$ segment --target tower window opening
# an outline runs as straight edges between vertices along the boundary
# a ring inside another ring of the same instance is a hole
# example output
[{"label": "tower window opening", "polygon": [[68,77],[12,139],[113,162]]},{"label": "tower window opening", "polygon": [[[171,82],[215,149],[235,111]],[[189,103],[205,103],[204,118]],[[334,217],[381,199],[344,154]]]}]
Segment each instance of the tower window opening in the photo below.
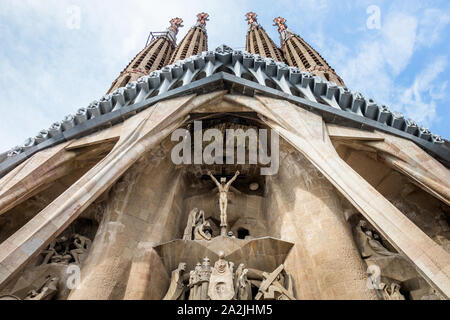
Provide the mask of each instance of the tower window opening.
[{"label": "tower window opening", "polygon": [[[161,59],[157,68],[159,69],[157,70],[161,70],[164,66],[166,63],[165,59]],[[164,57],[167,57],[168,56],[168,52],[169,52],[170,47],[167,43],[164,53]]]},{"label": "tower window opening", "polygon": [[297,53],[302,61],[303,64],[306,69],[310,68],[311,67],[310,63],[309,63],[299,47],[295,41],[293,41],[292,44],[294,48],[294,49]]},{"label": "tower window opening", "polygon": [[124,87],[130,82],[131,78],[131,77],[129,74],[122,82],[119,87],[120,89],[120,87]]},{"label": "tower window opening", "polygon": [[239,230],[238,228],[237,235],[238,239],[244,239],[249,236],[250,236],[250,234],[249,230],[248,230],[244,228],[240,228]]}]

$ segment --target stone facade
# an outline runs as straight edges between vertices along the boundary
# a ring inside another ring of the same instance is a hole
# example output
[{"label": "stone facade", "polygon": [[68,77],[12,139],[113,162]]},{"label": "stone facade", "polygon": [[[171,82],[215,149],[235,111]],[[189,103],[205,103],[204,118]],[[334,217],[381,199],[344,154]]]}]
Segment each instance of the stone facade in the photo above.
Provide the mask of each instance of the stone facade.
[{"label": "stone facade", "polygon": [[[447,147],[423,131],[406,134],[391,121],[392,131],[371,129],[348,121],[369,116],[371,103],[362,105],[362,98],[340,87],[340,95],[328,94],[336,86],[282,65],[222,46],[215,51],[196,56],[197,60],[186,60],[117,90],[111,99],[98,102],[98,115],[90,108],[90,118],[76,125],[87,127],[97,121],[96,129],[70,136],[65,128],[66,141],[54,144],[26,157],[0,179],[0,299],[39,300],[223,300],[413,300],[446,299],[450,298],[450,170],[445,166]],[[209,16],[203,13],[170,58],[173,62],[206,50],[206,22]],[[249,51],[267,50],[274,60],[282,60],[281,51],[269,40],[257,23],[255,13],[246,15],[250,25],[248,37]],[[292,86],[300,73],[298,88],[315,103],[322,101],[329,103],[315,110],[304,98],[297,104],[292,102],[287,76]],[[227,144],[226,154],[214,148],[214,162],[196,161],[195,156],[212,146],[213,139]],[[340,110],[339,117],[359,109],[347,121],[336,122],[330,110],[343,107],[351,95],[351,111]],[[231,70],[246,80],[230,84],[215,74]],[[418,146],[419,139],[429,142],[440,156],[428,153]],[[156,44],[168,44],[168,38],[160,37],[149,44],[150,52]],[[183,161],[176,161],[176,150],[183,151]],[[277,169],[268,175],[261,173],[273,166]],[[261,162],[261,155],[271,155],[270,161]],[[290,63],[301,56],[294,55],[286,60]],[[197,79],[207,83],[196,88]],[[244,161],[239,160],[239,152],[245,152]],[[169,60],[166,52],[159,62]],[[42,143],[51,143],[56,136]]]}]

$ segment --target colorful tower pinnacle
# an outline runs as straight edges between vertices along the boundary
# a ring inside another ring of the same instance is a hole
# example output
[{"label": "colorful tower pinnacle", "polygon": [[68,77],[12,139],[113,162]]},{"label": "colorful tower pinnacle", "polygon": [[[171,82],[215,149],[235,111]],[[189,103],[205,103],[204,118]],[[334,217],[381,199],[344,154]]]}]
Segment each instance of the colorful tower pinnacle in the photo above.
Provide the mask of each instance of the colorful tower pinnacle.
[{"label": "colorful tower pinnacle", "polygon": [[189,31],[178,46],[171,58],[169,64],[173,64],[175,62],[200,53],[208,50],[207,41],[206,22],[209,21],[209,14],[202,12],[197,15],[197,22]]},{"label": "colorful tower pinnacle", "polygon": [[246,51],[251,53],[260,55],[260,56],[274,59],[274,60],[283,62],[285,61],[281,51],[276,45],[273,40],[269,37],[264,29],[259,24],[257,20],[257,14],[253,12],[250,12],[245,15],[247,22],[248,20],[249,28],[246,40]]},{"label": "colorful tower pinnacle", "polygon": [[170,20],[170,26],[165,32],[151,33],[153,37],[152,41],[140,52],[136,56],[122,72],[119,76],[113,83],[111,87],[108,91],[108,93],[112,93],[117,89],[124,86],[131,81],[135,81],[141,77],[148,74],[153,71],[158,70],[167,65],[172,54],[176,46],[176,37],[180,27],[182,27],[183,20],[177,17]]},{"label": "colorful tower pinnacle", "polygon": [[274,26],[278,26],[278,32],[280,33],[281,45],[284,55],[288,64],[299,68],[302,70],[310,72],[315,75],[319,76],[328,81],[332,81],[339,85],[345,86],[344,82],[329,65],[324,58],[305,41],[299,36],[289,30],[286,24],[287,19],[280,17],[274,18]]}]

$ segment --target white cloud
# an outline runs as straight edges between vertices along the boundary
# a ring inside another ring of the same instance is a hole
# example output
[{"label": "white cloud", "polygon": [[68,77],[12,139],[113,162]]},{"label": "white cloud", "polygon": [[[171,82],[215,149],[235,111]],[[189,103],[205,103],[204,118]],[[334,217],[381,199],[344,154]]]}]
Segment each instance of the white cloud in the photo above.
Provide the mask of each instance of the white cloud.
[{"label": "white cloud", "polygon": [[[194,23],[196,14],[204,10],[212,15],[208,25],[209,47],[213,48],[223,43],[236,47],[244,47],[247,28],[244,18],[245,12],[253,10],[261,14],[260,18],[268,21],[280,14],[290,15],[288,23],[296,32],[303,33],[309,29],[309,37],[304,37],[320,51],[344,79],[350,88],[391,107],[413,113],[420,109],[430,115],[422,119],[432,124],[436,117],[432,110],[437,99],[443,99],[447,95],[444,84],[437,84],[438,77],[428,78],[429,91],[415,91],[413,82],[405,89],[410,95],[399,91],[397,80],[408,66],[418,49],[439,43],[446,26],[450,23],[450,13],[437,9],[405,10],[398,7],[382,10],[382,29],[378,31],[367,31],[349,30],[348,34],[356,37],[347,43],[336,42],[334,35],[323,32],[330,23],[346,23],[332,19],[336,9],[352,12],[356,6],[362,15],[351,16],[365,27],[365,6],[372,4],[373,0],[339,2],[328,0],[281,0],[272,4],[269,9],[267,3],[234,0],[228,1],[179,0],[175,1],[110,0],[106,3],[102,0],[20,0],[1,0],[0,5],[0,86],[1,93],[0,108],[3,114],[0,120],[0,150],[5,150],[23,142],[26,138],[101,96],[119,73],[144,45],[150,31],[160,31],[166,28],[170,19],[176,16],[182,17],[185,21],[178,37],[179,41]],[[68,9],[72,4],[81,8],[81,29],[71,30],[67,29]],[[277,43],[278,37],[276,29],[265,23],[266,29]],[[420,1],[401,6],[417,7]],[[446,64],[434,65],[436,69],[445,68]],[[418,89],[422,77],[416,76]]]},{"label": "white cloud", "polygon": [[388,16],[382,28],[382,35],[379,44],[382,51],[383,57],[393,73],[397,75],[404,70],[413,55],[416,40],[417,28],[418,23],[416,18],[412,16],[400,13],[396,13]]},{"label": "white cloud", "polygon": [[[106,92],[112,82],[129,62],[144,46],[150,31],[164,31],[169,25],[169,20],[176,16],[183,17],[185,27],[181,29],[178,39],[182,38],[196,21],[196,14],[203,11],[211,13],[211,21],[208,25],[209,44],[210,48],[226,43],[232,46],[244,47],[245,43],[246,24],[244,18],[247,1],[213,1],[205,2],[200,0],[182,1],[151,1],[131,0],[127,1],[111,0],[107,2],[98,0],[87,1],[83,0],[2,0],[0,4],[0,36],[2,43],[0,50],[0,88],[1,92],[0,109],[2,113],[0,120],[0,151],[6,150],[25,141],[27,137],[33,136],[40,130],[48,127],[54,122],[99,98]],[[67,27],[71,12],[66,9],[74,5],[80,7],[81,18],[80,29],[71,29]]]},{"label": "white cloud", "polygon": [[418,44],[425,46],[430,47],[434,45],[442,39],[441,35],[445,28],[450,22],[450,13],[446,11],[435,9],[426,9],[420,22],[419,28],[420,28],[418,36]]},{"label": "white cloud", "polygon": [[418,74],[415,78],[413,83],[409,88],[403,89],[399,89],[399,104],[407,116],[428,127],[436,119],[436,105],[437,101],[445,98],[447,89],[447,81],[440,82],[439,79],[440,74],[445,71],[448,65],[447,57],[439,57]]},{"label": "white cloud", "polygon": [[[412,81],[410,86],[406,88],[399,86],[399,79],[409,66],[417,51],[427,46],[431,46],[441,40],[444,28],[450,21],[449,14],[435,9],[424,10],[423,14],[416,15],[400,11],[396,7],[386,13],[383,17],[382,29],[378,32],[366,32],[354,50],[334,41],[330,41],[323,46],[329,46],[328,51],[346,83],[352,90],[361,92],[367,97],[375,99],[378,103],[387,105],[393,110],[403,112],[414,120],[427,126],[432,126],[434,122],[438,120],[436,109],[438,100],[449,98],[446,89],[446,83],[441,81],[439,76],[448,66],[446,57],[442,56],[429,63]],[[403,83],[408,80],[402,79]]]},{"label": "white cloud", "polygon": [[347,50],[348,55],[341,58],[341,63],[342,77],[352,89],[360,91],[372,97],[378,97],[381,103],[387,103],[390,99],[395,77],[402,72],[409,63],[414,53],[414,45],[416,40],[417,28],[417,18],[400,13],[391,13],[386,17],[380,32],[374,38],[369,32],[365,39],[360,42],[352,58],[351,51]]}]

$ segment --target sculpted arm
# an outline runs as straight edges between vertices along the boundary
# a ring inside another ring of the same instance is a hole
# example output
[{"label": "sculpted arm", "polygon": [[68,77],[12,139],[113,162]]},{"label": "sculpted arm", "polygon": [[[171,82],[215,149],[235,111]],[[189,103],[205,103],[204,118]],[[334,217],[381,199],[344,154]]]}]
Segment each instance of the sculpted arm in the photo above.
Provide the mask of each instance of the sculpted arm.
[{"label": "sculpted arm", "polygon": [[237,178],[240,174],[240,173],[241,172],[237,171],[234,177],[227,183],[227,187],[231,186],[231,185]]},{"label": "sculpted arm", "polygon": [[208,171],[208,174],[216,185],[220,188],[221,185],[220,184],[217,180],[212,174],[211,171]]}]

